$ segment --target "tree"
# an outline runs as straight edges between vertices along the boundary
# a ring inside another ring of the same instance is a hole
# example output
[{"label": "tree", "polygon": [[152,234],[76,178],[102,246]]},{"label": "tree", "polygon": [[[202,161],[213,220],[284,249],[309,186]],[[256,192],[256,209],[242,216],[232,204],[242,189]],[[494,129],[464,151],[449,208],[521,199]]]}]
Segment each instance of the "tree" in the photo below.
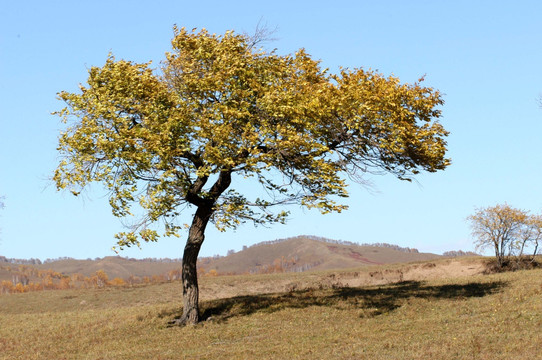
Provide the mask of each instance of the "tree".
[{"label": "tree", "polygon": [[533,255],[531,259],[531,263],[535,261],[538,250],[539,244],[542,239],[542,215],[536,214],[538,215],[530,215],[525,222],[522,228],[520,236],[520,248],[519,257],[523,256],[525,248],[529,245],[533,247]]},{"label": "tree", "polygon": [[[258,224],[284,222],[288,214],[282,206],[297,203],[327,213],[347,209],[340,200],[348,195],[346,178],[361,181],[363,173],[390,173],[406,181],[422,170],[432,172],[446,168],[450,161],[445,157],[447,132],[437,121],[443,101],[439,92],[419,84],[401,84],[397,78],[362,69],[341,69],[338,74],[331,74],[301,49],[293,55],[281,55],[256,48],[254,39],[229,31],[221,35],[175,28],[171,51],[158,69],[151,69],[151,63],[139,64],[109,56],[103,67],[91,67],[86,86],[80,85],[80,93],[59,92],[59,97],[67,106],[57,113],[69,126],[60,136],[58,149],[62,157],[53,177],[58,189],[70,189],[75,196],[91,182],[102,182],[110,193],[110,202],[114,216],[125,217],[140,213],[134,225],[117,236],[119,249],[146,241],[157,241],[160,236],[179,236],[183,228],[182,215],[187,208],[195,209],[183,255],[182,272],[184,312],[178,323],[194,323],[198,321],[198,291],[196,261],[209,221],[222,231],[248,221]],[[239,181],[261,185],[263,196],[255,198],[235,191]]]},{"label": "tree", "polygon": [[475,213],[467,218],[471,225],[472,233],[476,239],[475,244],[477,249],[492,248],[495,253],[498,268],[503,268],[509,261],[513,255],[519,260],[523,257],[526,246],[532,245],[534,249],[532,261],[534,261],[537,251],[539,242],[542,237],[542,216],[538,215],[530,215],[527,211],[511,207],[507,204],[477,209]]},{"label": "tree", "polygon": [[95,272],[95,273],[91,278],[91,279],[95,286],[100,287],[100,288],[104,287],[109,283],[109,279],[107,274],[106,274],[104,270],[99,270]]}]

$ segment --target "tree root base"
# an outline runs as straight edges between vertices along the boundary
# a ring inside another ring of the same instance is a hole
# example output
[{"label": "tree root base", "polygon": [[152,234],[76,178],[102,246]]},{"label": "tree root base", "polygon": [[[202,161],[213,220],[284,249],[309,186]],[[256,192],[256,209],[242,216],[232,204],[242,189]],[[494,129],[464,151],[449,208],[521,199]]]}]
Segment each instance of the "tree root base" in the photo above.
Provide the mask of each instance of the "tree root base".
[{"label": "tree root base", "polygon": [[187,326],[191,326],[196,325],[200,322],[198,318],[192,318],[184,316],[182,316],[182,317],[170,320],[167,325],[171,327],[177,326],[182,327]]}]

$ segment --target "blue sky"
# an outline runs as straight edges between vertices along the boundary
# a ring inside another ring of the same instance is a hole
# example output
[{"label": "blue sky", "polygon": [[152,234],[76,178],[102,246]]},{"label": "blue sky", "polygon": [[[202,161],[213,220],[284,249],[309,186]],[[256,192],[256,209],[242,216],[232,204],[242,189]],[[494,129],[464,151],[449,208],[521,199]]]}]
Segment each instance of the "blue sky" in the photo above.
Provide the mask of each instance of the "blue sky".
[{"label": "blue sky", "polygon": [[[403,82],[413,82],[426,73],[426,85],[439,89],[444,95],[442,124],[451,132],[448,141],[452,167],[436,174],[421,174],[414,183],[402,182],[390,176],[370,176],[371,189],[350,185],[349,211],[325,216],[293,206],[289,224],[255,228],[248,224],[235,231],[220,233],[210,227],[200,255],[224,254],[229,250],[262,241],[307,234],[364,243],[386,242],[438,253],[448,250],[473,250],[470,231],[465,219],[475,208],[504,202],[536,213],[542,210],[542,156],[539,147],[542,130],[542,111],[538,102],[542,89],[542,1],[268,1],[260,3],[251,1],[3,1],[0,8],[0,194],[5,196],[5,209],[0,211],[0,255],[21,258],[37,257],[42,259],[63,256],[83,258],[113,255],[114,234],[123,230],[122,223],[112,216],[104,190],[97,184],[82,199],[58,192],[49,180],[58,162],[57,137],[64,125],[49,113],[63,107],[55,96],[60,90],[76,91],[78,84],[86,81],[88,67],[103,65],[110,50],[116,57],[141,62],[151,60],[157,65],[169,48],[174,24],[221,33],[229,29],[251,33],[260,20],[276,30],[277,40],[267,46],[277,48],[279,53],[291,53],[302,47],[333,72],[340,66],[378,69],[382,74],[398,76]],[[181,257],[185,239],[173,238],[122,252],[122,256],[145,257]]]}]

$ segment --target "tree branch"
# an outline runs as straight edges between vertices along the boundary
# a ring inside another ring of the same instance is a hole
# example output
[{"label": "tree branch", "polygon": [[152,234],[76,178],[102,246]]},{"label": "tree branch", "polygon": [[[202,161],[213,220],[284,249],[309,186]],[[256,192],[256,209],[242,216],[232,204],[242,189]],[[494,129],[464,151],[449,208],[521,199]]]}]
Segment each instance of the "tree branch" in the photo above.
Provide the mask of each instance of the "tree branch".
[{"label": "tree branch", "polygon": [[198,207],[206,204],[207,202],[205,199],[200,196],[201,191],[206,183],[208,179],[208,176],[201,176],[203,177],[198,177],[194,183],[192,185],[186,195],[186,200],[190,203]]}]

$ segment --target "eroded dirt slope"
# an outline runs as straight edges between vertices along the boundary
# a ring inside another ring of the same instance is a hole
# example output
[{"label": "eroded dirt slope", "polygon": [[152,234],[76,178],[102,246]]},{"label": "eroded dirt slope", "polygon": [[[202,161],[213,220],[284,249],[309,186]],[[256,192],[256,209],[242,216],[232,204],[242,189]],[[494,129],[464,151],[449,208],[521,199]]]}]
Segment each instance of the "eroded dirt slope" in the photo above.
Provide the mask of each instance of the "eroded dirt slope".
[{"label": "eroded dirt slope", "polygon": [[458,278],[471,276],[483,273],[486,269],[486,260],[482,258],[459,258],[455,259],[441,259],[436,261],[380,266],[375,266],[349,270],[326,271],[309,273],[293,274],[260,275],[240,276],[226,276],[210,280],[202,279],[200,294],[203,300],[255,294],[271,293],[306,289],[308,288],[353,287],[377,285],[381,285],[406,281],[421,281],[434,279]]}]

